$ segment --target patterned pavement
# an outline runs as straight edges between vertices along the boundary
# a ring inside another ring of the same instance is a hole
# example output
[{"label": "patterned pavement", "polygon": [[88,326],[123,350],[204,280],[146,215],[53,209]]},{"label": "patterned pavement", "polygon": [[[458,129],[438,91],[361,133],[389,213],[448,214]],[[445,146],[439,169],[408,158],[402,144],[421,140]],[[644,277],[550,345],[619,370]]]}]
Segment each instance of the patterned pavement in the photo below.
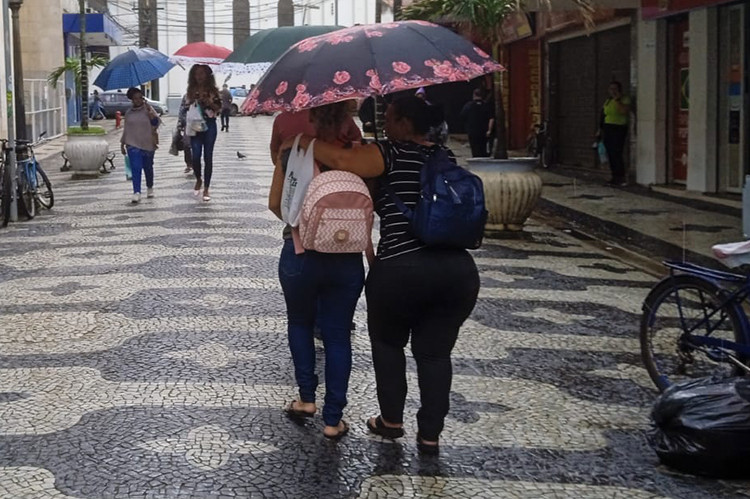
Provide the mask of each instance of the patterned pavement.
[{"label": "patterned pavement", "polygon": [[284,303],[276,273],[282,226],[265,207],[271,171],[267,147],[272,117],[233,119],[231,134],[219,134],[210,204],[192,197],[192,180],[182,173],[182,160],[166,154],[170,126],[165,127],[156,163],[156,197],[133,207],[121,168],[97,180],[72,181],[51,163],[56,203],[53,210],[0,232],[0,498],[388,498],[392,497],[445,498],[673,498],[733,497],[731,486],[665,471],[645,441],[649,409],[655,393],[640,363],[636,336],[640,304],[655,279],[579,241],[532,220],[523,235],[489,240],[474,254],[483,279],[479,302],[455,349],[452,406],[437,459],[416,454],[414,418],[418,402],[412,364],[405,437],[394,443],[366,434],[364,418],[377,413],[363,299],[355,315],[354,362],[346,419],[352,424],[352,432],[337,444],[323,439],[321,417],[300,425],[286,418],[280,409],[296,395],[285,334]]}]

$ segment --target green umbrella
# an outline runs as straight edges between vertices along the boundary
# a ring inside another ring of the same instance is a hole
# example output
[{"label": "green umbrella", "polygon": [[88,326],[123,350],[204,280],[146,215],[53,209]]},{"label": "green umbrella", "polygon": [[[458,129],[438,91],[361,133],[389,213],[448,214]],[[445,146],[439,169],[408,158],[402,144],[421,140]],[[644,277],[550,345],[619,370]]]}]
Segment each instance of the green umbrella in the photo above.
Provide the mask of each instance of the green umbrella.
[{"label": "green umbrella", "polygon": [[246,73],[257,72],[262,73],[291,46],[304,39],[342,29],[342,26],[287,26],[275,28],[265,29],[250,36],[233,52],[225,59],[221,66],[221,72]]}]

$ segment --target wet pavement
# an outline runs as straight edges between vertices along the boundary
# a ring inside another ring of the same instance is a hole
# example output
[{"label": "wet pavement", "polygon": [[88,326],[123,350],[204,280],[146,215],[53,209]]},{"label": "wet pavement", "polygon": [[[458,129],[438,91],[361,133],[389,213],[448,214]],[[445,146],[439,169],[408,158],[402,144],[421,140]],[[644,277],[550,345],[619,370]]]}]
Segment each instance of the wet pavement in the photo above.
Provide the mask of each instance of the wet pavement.
[{"label": "wet pavement", "polygon": [[[367,434],[363,420],[377,412],[363,298],[355,316],[353,373],[345,416],[353,430],[338,443],[323,438],[320,416],[301,424],[285,417],[281,408],[296,395],[285,331],[284,304],[276,273],[282,225],[265,207],[271,175],[268,147],[272,117],[233,119],[231,133],[218,135],[211,203],[192,197],[192,179],[182,173],[183,162],[167,154],[170,126],[165,127],[156,163],[155,197],[133,206],[120,161],[115,172],[95,180],[71,180],[48,159],[56,199],[53,210],[0,231],[0,497],[99,498],[311,498],[356,497],[517,498],[559,497],[674,498],[733,497],[743,486],[675,474],[661,467],[646,441],[649,409],[656,393],[640,362],[637,331],[641,302],[656,278],[592,245],[532,218],[523,233],[490,238],[474,254],[483,281],[479,301],[455,348],[452,404],[438,458],[419,456],[415,442],[418,399],[414,364],[410,363],[405,437],[393,443]],[[319,344],[319,372],[324,368]]]}]

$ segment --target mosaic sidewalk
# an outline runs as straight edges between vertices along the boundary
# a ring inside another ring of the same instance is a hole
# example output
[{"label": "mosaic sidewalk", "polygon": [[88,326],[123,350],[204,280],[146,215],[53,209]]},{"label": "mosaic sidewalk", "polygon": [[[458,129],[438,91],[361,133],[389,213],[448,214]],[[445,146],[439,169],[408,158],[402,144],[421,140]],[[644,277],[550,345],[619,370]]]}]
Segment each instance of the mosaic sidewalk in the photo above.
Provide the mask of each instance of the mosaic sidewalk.
[{"label": "mosaic sidewalk", "polygon": [[[366,433],[363,420],[377,413],[363,299],[355,316],[353,373],[345,416],[353,430],[337,444],[324,439],[319,415],[301,426],[283,416],[282,407],[296,395],[285,332],[284,303],[276,275],[282,226],[265,207],[271,172],[268,151],[271,117],[233,119],[231,134],[219,134],[210,204],[192,197],[192,179],[183,174],[181,159],[167,155],[165,144],[157,153],[155,197],[131,206],[129,186],[120,169],[98,180],[74,181],[56,171],[53,175],[56,204],[52,211],[0,231],[0,497],[5,498],[467,498],[732,498],[733,489],[717,482],[673,474],[660,467],[645,438],[654,390],[640,363],[636,335],[640,305],[654,278],[533,220],[522,237],[489,241],[474,254],[481,273],[482,288],[478,305],[462,331],[454,355],[453,405],[442,436],[440,458],[422,458],[416,453],[414,417],[418,406],[415,371],[411,362],[406,437],[393,443]],[[168,144],[169,127],[165,128],[161,143]]]}]

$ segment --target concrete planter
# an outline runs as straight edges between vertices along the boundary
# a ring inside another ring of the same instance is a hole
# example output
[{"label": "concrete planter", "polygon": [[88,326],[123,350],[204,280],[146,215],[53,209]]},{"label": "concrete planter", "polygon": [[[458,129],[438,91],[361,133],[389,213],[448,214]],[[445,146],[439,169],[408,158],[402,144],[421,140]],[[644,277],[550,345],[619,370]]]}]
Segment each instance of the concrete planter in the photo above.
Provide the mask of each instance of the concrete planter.
[{"label": "concrete planter", "polygon": [[65,155],[68,159],[73,174],[73,178],[97,178],[100,173],[100,169],[106,158],[109,150],[109,146],[104,133],[100,134],[89,134],[83,135],[69,133],[64,148]]},{"label": "concrete planter", "polygon": [[490,158],[473,158],[468,160],[468,170],[477,175],[482,179],[484,186],[486,207],[489,213],[486,229],[520,231],[524,223],[532,212],[541,195],[542,189],[542,181],[540,177],[534,170],[539,161],[535,158],[516,158],[504,160],[498,160]]}]

